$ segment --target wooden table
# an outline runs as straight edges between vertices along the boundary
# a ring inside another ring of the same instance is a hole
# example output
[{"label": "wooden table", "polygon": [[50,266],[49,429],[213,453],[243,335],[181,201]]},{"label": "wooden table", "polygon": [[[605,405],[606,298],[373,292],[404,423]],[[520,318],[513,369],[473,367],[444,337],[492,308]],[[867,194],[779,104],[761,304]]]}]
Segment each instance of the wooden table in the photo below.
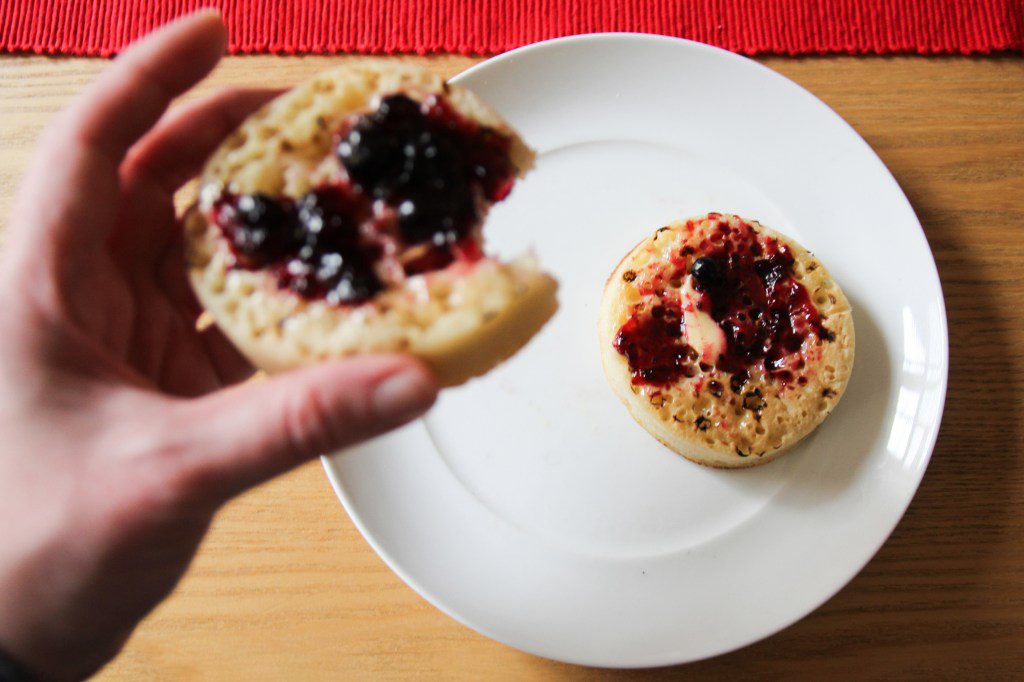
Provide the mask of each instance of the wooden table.
[{"label": "wooden table", "polygon": [[[222,511],[180,588],[142,624],[122,655],[99,676],[105,679],[336,679],[398,677],[482,679],[645,677],[952,677],[983,679],[1024,675],[1024,327],[1019,311],[1024,310],[1024,60],[1010,56],[987,58],[769,58],[762,61],[810,89],[848,120],[881,155],[915,206],[938,262],[949,314],[951,370],[945,417],[933,460],[913,504],[889,541],[856,579],[816,612],[779,634],[737,652],[681,668],[620,673],[579,668],[532,657],[486,639],[436,611],[391,573],[361,538],[337,502],[318,463],[312,463],[233,502]],[[43,124],[104,66],[101,61],[9,56],[0,60],[0,215],[6,216],[13,190]],[[290,84],[343,58],[228,58],[200,92],[230,83]],[[417,60],[448,76],[478,60],[441,56]]]}]

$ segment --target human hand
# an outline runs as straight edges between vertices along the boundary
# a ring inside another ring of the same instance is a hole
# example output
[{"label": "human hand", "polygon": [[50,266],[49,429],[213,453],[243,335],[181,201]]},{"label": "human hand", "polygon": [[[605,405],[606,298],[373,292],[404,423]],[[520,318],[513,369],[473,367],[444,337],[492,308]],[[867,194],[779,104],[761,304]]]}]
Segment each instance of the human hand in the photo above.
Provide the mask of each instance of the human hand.
[{"label": "human hand", "polygon": [[0,648],[43,678],[70,678],[88,675],[117,653],[137,622],[172,589],[187,566],[215,510],[230,497],[308,459],[396,427],[422,413],[434,401],[438,387],[426,369],[409,357],[383,356],[328,362],[263,381],[240,384],[253,370],[217,330],[195,331],[199,309],[185,280],[180,229],[171,198],[228,133],[275,92],[232,90],[164,113],[170,102],[212,70],[225,48],[225,31],[217,13],[202,12],[170,25],[128,49],[47,131],[17,197],[0,266],[0,481]]}]

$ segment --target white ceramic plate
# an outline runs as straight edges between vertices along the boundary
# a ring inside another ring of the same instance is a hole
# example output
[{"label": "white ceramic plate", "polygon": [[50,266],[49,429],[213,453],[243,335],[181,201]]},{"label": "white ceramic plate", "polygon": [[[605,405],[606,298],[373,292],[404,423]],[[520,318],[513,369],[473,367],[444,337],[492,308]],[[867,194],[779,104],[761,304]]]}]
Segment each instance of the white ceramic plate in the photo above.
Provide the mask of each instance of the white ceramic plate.
[{"label": "white ceramic plate", "polygon": [[[812,611],[849,581],[883,543],[905,510],[923,475],[937,435],[945,394],[948,355],[945,313],[937,272],[920,225],[895,180],[865,142],[833,111],[799,86],[750,60],[699,43],[644,35],[608,34],[561,39],[523,48],[487,61],[454,79],[491,102],[540,153],[537,167],[492,214],[487,229],[491,246],[506,257],[532,248],[560,281],[561,310],[527,349],[484,378],[446,393],[425,420],[355,450],[324,459],[328,475],[357,527],[393,570],[434,605],[479,632],[517,648],[549,658],[597,666],[633,667],[681,663],[725,652],[770,635]],[[636,425],[606,385],[599,361],[596,316],[604,281],[617,262],[636,242],[667,221],[714,210],[755,218],[794,237],[822,258],[853,303],[857,340],[856,363],[848,393],[816,434],[778,461],[749,471],[717,471],[693,465],[663,447]]]}]

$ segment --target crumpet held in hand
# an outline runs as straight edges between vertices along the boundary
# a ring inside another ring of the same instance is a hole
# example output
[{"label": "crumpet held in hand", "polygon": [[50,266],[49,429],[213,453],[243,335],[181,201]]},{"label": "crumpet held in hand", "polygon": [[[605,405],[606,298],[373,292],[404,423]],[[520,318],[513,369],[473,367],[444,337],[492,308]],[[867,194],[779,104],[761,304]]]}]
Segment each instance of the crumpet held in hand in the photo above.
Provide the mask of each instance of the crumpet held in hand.
[{"label": "crumpet held in hand", "polygon": [[257,366],[272,373],[330,357],[377,352],[406,352],[426,361],[444,385],[456,385],[489,370],[523,346],[556,311],[556,283],[529,257],[502,263],[484,253],[482,224],[491,205],[504,199],[533,161],[533,152],[491,108],[466,89],[450,85],[431,71],[391,62],[359,60],[319,75],[273,101],[244,122],[210,158],[200,178],[200,201],[185,218],[190,281],[199,299],[231,341]]}]

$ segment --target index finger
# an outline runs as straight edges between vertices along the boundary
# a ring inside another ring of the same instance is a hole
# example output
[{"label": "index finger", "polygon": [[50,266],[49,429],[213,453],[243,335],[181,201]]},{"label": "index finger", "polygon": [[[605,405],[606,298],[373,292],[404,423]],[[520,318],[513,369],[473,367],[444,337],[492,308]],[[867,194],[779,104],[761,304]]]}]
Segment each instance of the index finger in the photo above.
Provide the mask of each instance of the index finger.
[{"label": "index finger", "polygon": [[119,163],[131,145],[153,126],[173,100],[209,73],[223,55],[226,39],[225,29],[217,11],[201,11],[167,25],[128,48],[113,63],[71,108],[71,124],[67,132],[78,143]]},{"label": "index finger", "polygon": [[54,251],[58,259],[62,253],[104,241],[117,216],[119,184],[118,169],[129,148],[157,122],[172,100],[207,74],[219,60],[225,45],[225,29],[216,11],[201,11],[160,29],[126,50],[48,129],[20,192],[17,216],[32,227],[34,243],[49,242],[40,252]]}]

